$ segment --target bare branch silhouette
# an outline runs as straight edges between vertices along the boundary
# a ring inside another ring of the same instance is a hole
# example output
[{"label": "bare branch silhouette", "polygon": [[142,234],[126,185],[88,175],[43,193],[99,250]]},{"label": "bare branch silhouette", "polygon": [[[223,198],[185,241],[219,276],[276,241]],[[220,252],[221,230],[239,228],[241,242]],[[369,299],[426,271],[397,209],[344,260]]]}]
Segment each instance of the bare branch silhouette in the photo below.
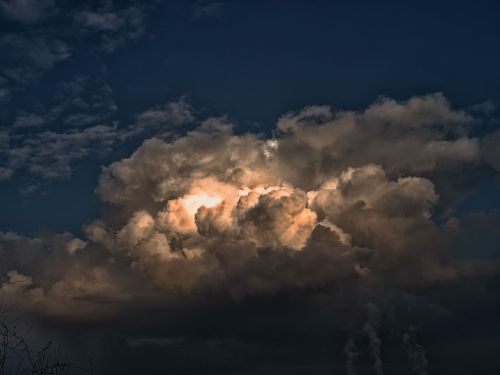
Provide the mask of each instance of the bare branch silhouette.
[{"label": "bare branch silhouette", "polygon": [[34,350],[29,340],[31,327],[19,330],[20,317],[8,319],[7,313],[11,307],[4,307],[0,306],[0,375],[7,375],[11,374],[20,375],[70,375],[74,370],[92,375],[93,369],[93,365],[91,360],[89,369],[72,365],[70,361],[64,356],[61,346],[54,346],[51,340],[42,349]]}]

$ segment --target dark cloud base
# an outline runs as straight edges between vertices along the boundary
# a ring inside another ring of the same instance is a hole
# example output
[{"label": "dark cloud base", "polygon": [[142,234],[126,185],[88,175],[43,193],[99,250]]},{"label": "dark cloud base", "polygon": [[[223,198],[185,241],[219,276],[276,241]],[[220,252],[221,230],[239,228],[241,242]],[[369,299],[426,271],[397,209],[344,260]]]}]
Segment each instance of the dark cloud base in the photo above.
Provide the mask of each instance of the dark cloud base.
[{"label": "dark cloud base", "polygon": [[[162,374],[166,371],[181,374],[262,374],[285,373],[308,374],[345,373],[345,359],[343,355],[346,330],[340,314],[333,309],[324,308],[323,300],[319,303],[306,298],[298,299],[287,296],[260,299],[251,299],[230,304],[213,302],[213,309],[204,304],[188,309],[179,309],[175,312],[151,311],[138,320],[135,314],[119,322],[103,325],[99,328],[84,325],[76,329],[74,325],[64,328],[57,323],[57,331],[63,329],[62,342],[68,341],[67,348],[75,350],[75,357],[85,362],[90,355],[94,358],[95,369],[107,374],[130,373]],[[452,290],[440,290],[441,295],[453,295],[471,301],[470,306],[436,316],[434,303],[443,303],[443,297],[415,296],[392,307],[391,316],[382,319],[380,337],[383,343],[382,353],[385,374],[413,374],[402,336],[410,331],[408,323],[416,325],[418,343],[423,347],[430,366],[430,373],[447,374],[492,374],[500,368],[500,362],[495,354],[498,348],[496,340],[500,331],[496,318],[499,308],[477,298],[478,291],[485,286],[478,285]],[[373,361],[369,353],[369,341],[360,334],[355,341],[359,354],[355,359],[360,373],[372,373]],[[486,314],[473,307],[479,304],[490,312]]]}]

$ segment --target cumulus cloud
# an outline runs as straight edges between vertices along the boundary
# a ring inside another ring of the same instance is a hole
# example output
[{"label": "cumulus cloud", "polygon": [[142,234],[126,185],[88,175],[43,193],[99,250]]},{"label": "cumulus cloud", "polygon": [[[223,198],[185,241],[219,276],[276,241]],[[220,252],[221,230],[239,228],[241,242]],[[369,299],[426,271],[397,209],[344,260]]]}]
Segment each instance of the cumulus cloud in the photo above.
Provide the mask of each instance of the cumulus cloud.
[{"label": "cumulus cloud", "polygon": [[[209,297],[236,299],[292,291],[296,293],[322,291],[334,306],[349,306],[358,330],[367,336],[376,373],[383,373],[380,338],[377,333],[379,321],[355,306],[375,306],[395,294],[456,283],[484,275],[495,275],[496,260],[474,261],[454,258],[451,239],[460,228],[451,224],[440,227],[433,219],[436,206],[449,192],[434,181],[435,176],[461,174],[483,164],[481,140],[468,136],[468,126],[474,121],[467,113],[452,109],[442,95],[431,95],[402,102],[382,98],[363,112],[338,111],[328,107],[309,107],[300,112],[287,114],[278,121],[276,134],[270,138],[254,134],[235,134],[226,118],[212,118],[176,140],[168,141],[155,138],[147,140],[129,157],[116,162],[104,169],[96,190],[105,205],[103,217],[84,226],[85,238],[77,239],[68,234],[45,238],[28,238],[11,233],[3,234],[4,274],[15,270],[34,279],[19,294],[28,293],[27,308],[40,314],[73,318],[105,317],[138,299],[166,304],[173,299]],[[160,113],[178,110],[178,105],[154,108],[139,119],[155,122]],[[352,338],[345,347],[350,373],[355,373],[356,349]],[[27,254],[44,254],[45,268],[35,277],[35,262]],[[92,142],[105,139],[106,129],[93,129]],[[60,150],[51,150],[52,154],[62,155]],[[413,351],[421,349],[413,343]]]},{"label": "cumulus cloud", "polygon": [[360,166],[371,163],[380,164],[390,175],[430,173],[437,170],[452,169],[463,163],[480,162],[480,153],[478,140],[472,137],[467,137],[467,126],[473,119],[465,112],[452,110],[449,104],[440,93],[423,97],[415,97],[404,103],[400,103],[390,99],[383,98],[376,102],[363,112],[335,111],[327,107],[309,107],[297,113],[290,113],[282,117],[277,124],[278,133],[294,135],[280,141],[280,156],[296,167],[289,169],[289,179],[295,182],[306,172],[312,184],[323,180],[325,175],[334,174],[343,169]]}]

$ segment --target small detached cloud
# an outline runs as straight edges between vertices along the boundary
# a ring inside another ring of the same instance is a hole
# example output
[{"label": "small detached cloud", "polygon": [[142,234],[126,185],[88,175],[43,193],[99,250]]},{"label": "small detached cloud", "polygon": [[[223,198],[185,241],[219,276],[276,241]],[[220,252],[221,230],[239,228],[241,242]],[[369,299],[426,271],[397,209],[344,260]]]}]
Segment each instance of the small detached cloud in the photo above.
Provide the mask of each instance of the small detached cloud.
[{"label": "small detached cloud", "polygon": [[179,99],[179,100],[166,103],[162,105],[156,106],[149,109],[137,116],[135,125],[136,131],[145,132],[148,134],[153,134],[160,137],[165,132],[167,133],[173,129],[185,125],[194,121],[193,109],[184,97]]},{"label": "small detached cloud", "polygon": [[87,49],[86,41],[98,46],[98,50],[105,53],[110,53],[145,34],[147,13],[154,8],[154,4],[131,2],[104,2],[97,4],[87,1],[71,5],[53,0],[0,0],[0,18],[15,23],[21,24],[22,28],[14,28],[14,32],[6,33],[0,37],[0,48],[5,52],[0,59],[0,103],[7,102],[18,92],[27,88],[63,61],[69,60],[74,53],[82,47]]},{"label": "small detached cloud", "polygon": [[192,16],[194,20],[201,20],[199,19],[218,17],[222,15],[224,11],[224,3],[220,1],[196,1],[192,6]]},{"label": "small detached cloud", "polygon": [[12,126],[18,128],[23,128],[38,127],[44,124],[45,123],[43,117],[40,116],[33,113],[22,113],[20,114],[19,114]]},{"label": "small detached cloud", "polygon": [[144,33],[145,29],[145,7],[139,4],[127,6],[110,5],[95,9],[84,9],[75,14],[75,22],[81,27],[84,32],[97,35],[99,37],[102,51],[109,53],[122,46],[128,41],[136,39]]}]

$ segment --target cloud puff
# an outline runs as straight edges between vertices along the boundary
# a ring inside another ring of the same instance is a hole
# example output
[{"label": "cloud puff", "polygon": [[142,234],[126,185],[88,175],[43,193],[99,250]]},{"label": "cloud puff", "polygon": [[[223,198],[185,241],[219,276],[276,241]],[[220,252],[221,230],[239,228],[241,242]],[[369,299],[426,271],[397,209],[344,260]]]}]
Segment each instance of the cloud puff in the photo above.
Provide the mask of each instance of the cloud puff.
[{"label": "cloud puff", "polygon": [[467,137],[467,127],[473,120],[466,112],[452,110],[449,104],[441,94],[435,94],[422,97],[415,97],[402,104],[387,98],[380,99],[363,112],[335,111],[327,107],[309,107],[297,113],[290,113],[284,116],[278,121],[277,127],[278,133],[292,135],[281,140],[279,157],[283,159],[283,163],[290,163],[294,168],[288,168],[288,179],[296,184],[306,175],[311,183],[319,183],[327,177],[349,167],[356,167],[372,163],[379,164],[391,175],[429,173],[438,170],[453,169],[463,163],[480,162],[480,153],[478,140],[472,137]]},{"label": "cloud puff", "polygon": [[134,131],[137,132],[144,132],[149,135],[153,134],[157,137],[161,137],[164,133],[168,134],[169,130],[181,126],[186,125],[194,120],[193,110],[190,104],[184,98],[180,98],[179,100],[166,103],[149,109],[137,116]]}]

